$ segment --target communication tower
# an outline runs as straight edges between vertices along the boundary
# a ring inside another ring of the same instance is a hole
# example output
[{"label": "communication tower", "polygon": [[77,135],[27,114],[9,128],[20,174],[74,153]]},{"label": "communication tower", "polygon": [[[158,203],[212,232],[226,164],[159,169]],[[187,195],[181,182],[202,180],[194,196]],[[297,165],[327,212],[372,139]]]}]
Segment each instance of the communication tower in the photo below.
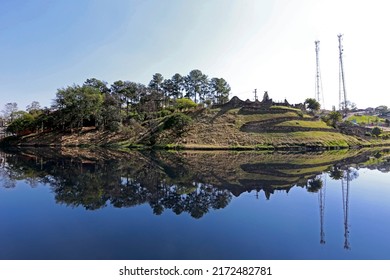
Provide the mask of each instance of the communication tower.
[{"label": "communication tower", "polygon": [[[319,56],[319,49],[320,41],[316,40],[318,41],[315,41],[316,62],[316,70],[315,89],[315,99],[324,106],[324,99],[322,85],[321,73],[320,69]],[[321,101],[322,98],[322,102]]]},{"label": "communication tower", "polygon": [[347,109],[347,99],[345,83],[345,77],[343,61],[343,52],[344,50],[342,44],[343,35],[339,33],[338,37],[339,47],[339,110],[344,112],[345,113]]}]

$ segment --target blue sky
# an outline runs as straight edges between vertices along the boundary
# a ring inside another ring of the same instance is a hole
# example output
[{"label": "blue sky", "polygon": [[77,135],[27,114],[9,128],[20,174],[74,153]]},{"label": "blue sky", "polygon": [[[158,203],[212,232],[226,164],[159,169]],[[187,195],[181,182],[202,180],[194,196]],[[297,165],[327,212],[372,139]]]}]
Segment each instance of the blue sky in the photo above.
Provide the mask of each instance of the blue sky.
[{"label": "blue sky", "polygon": [[320,60],[325,104],[327,108],[338,104],[338,49],[337,34],[344,33],[344,56],[347,96],[360,107],[375,106],[383,104],[390,106],[388,76],[390,42],[388,32],[390,18],[387,14],[390,4],[379,0],[363,1],[327,0],[199,0],[195,1],[171,0],[74,0],[60,1],[38,0],[0,0],[0,110],[8,102],[17,102],[21,110],[35,99],[45,106],[50,106],[57,89],[74,83],[80,84],[88,78],[94,77],[111,83],[117,80],[128,80],[148,84],[153,74],[159,72],[167,79],[176,73],[185,75],[194,69],[199,69],[210,77],[224,77],[232,87],[232,93],[243,99],[253,99],[253,89],[257,88],[261,95],[266,89],[274,100],[282,100],[286,98],[291,102],[301,102],[308,97],[315,97],[315,61],[314,40],[320,40]]}]

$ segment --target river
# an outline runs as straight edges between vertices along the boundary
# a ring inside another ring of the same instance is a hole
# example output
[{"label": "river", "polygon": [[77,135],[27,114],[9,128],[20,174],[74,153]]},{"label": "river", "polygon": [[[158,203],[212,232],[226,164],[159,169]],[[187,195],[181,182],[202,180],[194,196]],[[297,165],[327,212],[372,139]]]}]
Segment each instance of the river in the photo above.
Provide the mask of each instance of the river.
[{"label": "river", "polygon": [[93,259],[288,259],[374,259],[390,259],[390,150],[378,150],[325,151],[320,153],[266,152],[198,152],[136,151],[86,150],[73,148],[60,150],[28,149],[0,152],[0,259],[16,260],[21,259]]}]

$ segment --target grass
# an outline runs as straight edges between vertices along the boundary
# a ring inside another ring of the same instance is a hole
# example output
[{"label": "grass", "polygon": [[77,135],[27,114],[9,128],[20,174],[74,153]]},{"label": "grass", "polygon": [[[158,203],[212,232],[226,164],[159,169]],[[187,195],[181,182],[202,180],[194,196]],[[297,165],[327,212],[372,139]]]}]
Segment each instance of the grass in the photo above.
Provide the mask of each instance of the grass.
[{"label": "grass", "polygon": [[321,121],[310,121],[296,120],[293,120],[289,121],[285,121],[276,125],[277,126],[287,126],[296,127],[315,128],[323,128],[328,129],[330,128],[325,122]]},{"label": "grass", "polygon": [[378,116],[365,115],[359,116],[355,115],[348,118],[348,121],[355,122],[358,124],[375,124],[384,123],[385,119],[377,117]]},{"label": "grass", "polygon": [[286,106],[272,106],[269,108],[274,109],[281,109],[291,111],[293,111],[301,114],[303,112],[300,109],[288,107]]},{"label": "grass", "polygon": [[290,117],[293,118],[299,116],[294,112],[287,112],[283,114],[277,113],[279,114],[258,114],[244,115],[240,115],[239,117],[241,121],[245,123],[245,122],[260,121],[264,121],[274,119]]}]

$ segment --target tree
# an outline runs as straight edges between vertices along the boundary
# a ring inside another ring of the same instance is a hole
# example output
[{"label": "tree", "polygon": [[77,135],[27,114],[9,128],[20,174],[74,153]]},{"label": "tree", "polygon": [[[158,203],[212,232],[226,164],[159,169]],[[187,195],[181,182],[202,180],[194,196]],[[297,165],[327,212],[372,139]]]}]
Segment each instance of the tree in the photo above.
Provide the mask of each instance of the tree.
[{"label": "tree", "polygon": [[103,100],[103,94],[96,88],[88,86],[83,86],[73,85],[66,88],[60,89],[57,91],[56,98],[54,101],[54,106],[59,112],[60,117],[59,121],[63,129],[68,128],[72,129],[76,127],[81,128],[84,124],[84,120],[93,121],[98,127],[101,116],[101,111]]},{"label": "tree", "polygon": [[195,102],[190,99],[186,98],[180,98],[175,101],[175,108],[179,109],[180,110],[194,108],[197,106]]},{"label": "tree", "polygon": [[312,98],[307,98],[304,103],[306,105],[307,109],[308,109],[313,112],[318,111],[320,108],[320,104],[316,99]]},{"label": "tree", "polygon": [[153,89],[159,92],[162,91],[162,84],[164,80],[164,78],[161,73],[157,73],[153,75],[152,79],[149,84],[149,88]]},{"label": "tree", "polygon": [[38,113],[40,110],[40,103],[37,101],[33,101],[31,104],[26,106],[26,111],[30,113],[31,114]]},{"label": "tree", "polygon": [[35,121],[34,117],[30,114],[23,111],[18,111],[20,112],[20,116],[11,122],[7,128],[7,132],[8,132],[20,135],[31,133],[34,129],[35,125]]},{"label": "tree", "polygon": [[376,127],[373,128],[371,133],[373,133],[371,134],[377,137],[382,133],[382,129],[376,126]]},{"label": "tree", "polygon": [[181,98],[183,97],[184,83],[184,79],[180,74],[176,73],[177,74],[173,75],[171,79],[172,83],[172,90],[171,95],[174,99]]},{"label": "tree", "polygon": [[228,83],[222,78],[212,78],[210,82],[210,88],[212,103],[221,104],[228,102],[229,98],[230,91],[231,89]]},{"label": "tree", "polygon": [[200,70],[192,70],[189,74],[189,75],[184,78],[185,82],[185,86],[186,93],[185,97],[188,98],[193,98],[195,103],[197,103],[197,98],[199,95],[199,100],[203,100],[208,88],[208,80],[207,76],[203,74]]},{"label": "tree", "polygon": [[107,82],[99,80],[95,78],[90,78],[85,81],[83,85],[85,86],[89,86],[97,89],[103,94],[111,92],[107,86]]},{"label": "tree", "polygon": [[15,119],[15,114],[18,110],[18,107],[16,102],[11,102],[13,103],[6,103],[3,112],[2,110],[4,118],[8,121],[12,121],[11,122]]},{"label": "tree", "polygon": [[340,112],[336,111],[331,111],[326,117],[325,115],[324,121],[329,125],[333,127],[336,127],[337,123],[342,121],[342,116]]}]

